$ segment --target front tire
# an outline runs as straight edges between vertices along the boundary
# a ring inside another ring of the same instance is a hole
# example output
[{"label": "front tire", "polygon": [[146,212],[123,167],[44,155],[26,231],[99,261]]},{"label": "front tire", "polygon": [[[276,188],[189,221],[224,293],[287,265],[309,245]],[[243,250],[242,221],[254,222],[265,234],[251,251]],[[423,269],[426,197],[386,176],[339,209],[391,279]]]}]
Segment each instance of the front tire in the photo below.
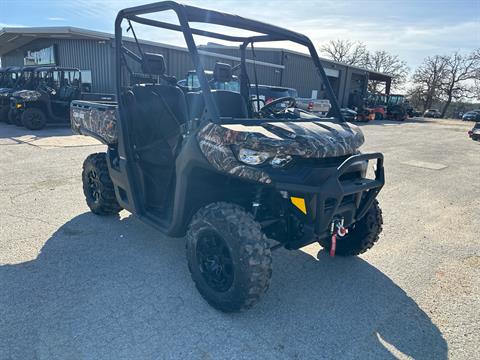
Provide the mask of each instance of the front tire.
[{"label": "front tire", "polygon": [[237,312],[249,308],[259,301],[260,297],[266,292],[269,286],[272,272],[271,265],[272,259],[266,236],[262,232],[260,224],[255,221],[252,215],[237,205],[221,202],[217,202],[204,207],[197,212],[190,224],[187,233],[186,250],[189,269],[193,280],[202,297],[213,307],[224,312]]},{"label": "front tire", "polygon": [[45,127],[46,125],[46,117],[43,111],[37,108],[28,108],[26,109],[25,109],[22,115],[21,121],[23,125],[27,128],[31,130],[39,130]]},{"label": "front tire", "polygon": [[21,119],[21,118],[14,109],[10,109],[8,113],[8,120],[10,124],[14,124],[17,126],[23,126]]},{"label": "front tire", "polygon": [[[341,256],[355,256],[365,252],[372,247],[378,241],[382,228],[383,221],[382,212],[376,199],[363,218],[349,228],[348,234],[343,237],[337,237],[336,248],[335,254]],[[325,250],[330,251],[331,247],[331,237],[319,241],[320,244]]]},{"label": "front tire", "polygon": [[96,153],[88,156],[84,162],[82,174],[83,189],[87,204],[91,211],[98,215],[111,215],[118,214],[122,209],[117,200],[115,195],[114,186],[108,172],[106,153]]}]

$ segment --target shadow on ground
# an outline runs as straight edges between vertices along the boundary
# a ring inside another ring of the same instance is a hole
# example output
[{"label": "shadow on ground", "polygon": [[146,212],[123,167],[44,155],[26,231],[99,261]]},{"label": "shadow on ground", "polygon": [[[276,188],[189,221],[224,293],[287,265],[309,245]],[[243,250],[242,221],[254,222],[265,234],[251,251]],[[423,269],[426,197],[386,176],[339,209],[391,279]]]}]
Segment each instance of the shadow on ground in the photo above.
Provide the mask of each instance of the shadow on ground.
[{"label": "shadow on ground", "polygon": [[360,258],[331,259],[320,251],[318,259],[302,252],[277,251],[274,255],[274,274],[271,289],[259,304],[245,313],[231,315],[219,313],[208,306],[196,291],[187,271],[183,240],[166,238],[133,218],[102,218],[86,213],[76,217],[57,230],[45,244],[38,257],[30,262],[0,266],[0,359],[22,359],[41,358],[49,359],[148,358],[336,358],[391,358],[400,352],[416,359],[447,359],[447,345],[438,329],[412,299],[380,271]]},{"label": "shadow on ground", "polygon": [[0,122],[0,139],[7,138],[12,140],[16,143],[26,143],[20,139],[15,138],[26,136],[30,136],[28,141],[36,140],[48,137],[54,136],[58,137],[63,136],[71,136],[72,132],[68,124],[50,125],[43,129],[39,130],[30,130],[24,127],[17,126],[12,124],[8,124]]}]

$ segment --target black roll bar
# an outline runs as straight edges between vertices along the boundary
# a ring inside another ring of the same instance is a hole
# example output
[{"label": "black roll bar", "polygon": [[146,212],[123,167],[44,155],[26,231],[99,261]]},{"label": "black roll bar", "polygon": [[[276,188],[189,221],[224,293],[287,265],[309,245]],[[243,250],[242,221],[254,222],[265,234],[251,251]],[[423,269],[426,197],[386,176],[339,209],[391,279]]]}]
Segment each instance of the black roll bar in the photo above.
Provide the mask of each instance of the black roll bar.
[{"label": "black roll bar", "polygon": [[[304,35],[276,26],[238,16],[177,3],[173,1],[165,1],[123,9],[118,13],[115,23],[116,63],[117,95],[120,99],[121,91],[121,69],[122,33],[121,22],[125,19],[146,25],[182,32],[196,70],[204,97],[208,116],[213,123],[221,123],[218,114],[218,110],[211,94],[207,79],[203,69],[193,35],[199,35],[228,41],[241,43],[240,47],[242,63],[245,59],[245,49],[247,45],[257,42],[274,41],[291,41],[307,47],[330,100],[334,116],[344,122],[337,100],[314,46],[310,39]],[[190,27],[190,22],[206,23],[241,29],[255,32],[259,34],[247,37],[228,35],[215,32],[196,29]],[[172,24],[139,16],[151,13],[166,11],[171,10],[175,12],[179,21],[179,25]],[[242,81],[242,92],[246,90]]]}]

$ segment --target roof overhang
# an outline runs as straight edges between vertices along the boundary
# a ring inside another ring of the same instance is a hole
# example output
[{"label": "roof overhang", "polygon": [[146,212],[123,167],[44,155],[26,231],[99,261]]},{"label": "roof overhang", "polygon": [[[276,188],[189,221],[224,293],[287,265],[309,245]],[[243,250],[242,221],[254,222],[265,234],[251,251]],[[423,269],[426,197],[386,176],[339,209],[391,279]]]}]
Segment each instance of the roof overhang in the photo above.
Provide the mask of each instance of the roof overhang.
[{"label": "roof overhang", "polygon": [[38,38],[72,39],[89,39],[108,40],[113,38],[113,35],[107,33],[72,27],[9,27],[0,29],[0,56],[25,45]]}]

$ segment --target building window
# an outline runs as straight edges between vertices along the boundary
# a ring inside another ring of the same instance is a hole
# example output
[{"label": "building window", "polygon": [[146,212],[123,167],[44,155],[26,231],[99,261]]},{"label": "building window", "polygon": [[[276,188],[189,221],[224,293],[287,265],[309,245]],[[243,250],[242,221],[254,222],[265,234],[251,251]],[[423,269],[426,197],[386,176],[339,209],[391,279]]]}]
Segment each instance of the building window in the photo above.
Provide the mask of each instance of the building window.
[{"label": "building window", "polygon": [[55,44],[45,48],[34,50],[29,50],[25,53],[24,58],[24,65],[56,65],[57,61],[56,60],[56,55],[57,53]]},{"label": "building window", "polygon": [[92,84],[92,77],[91,70],[80,70],[81,74],[82,84],[82,91],[87,92],[91,92]]}]

